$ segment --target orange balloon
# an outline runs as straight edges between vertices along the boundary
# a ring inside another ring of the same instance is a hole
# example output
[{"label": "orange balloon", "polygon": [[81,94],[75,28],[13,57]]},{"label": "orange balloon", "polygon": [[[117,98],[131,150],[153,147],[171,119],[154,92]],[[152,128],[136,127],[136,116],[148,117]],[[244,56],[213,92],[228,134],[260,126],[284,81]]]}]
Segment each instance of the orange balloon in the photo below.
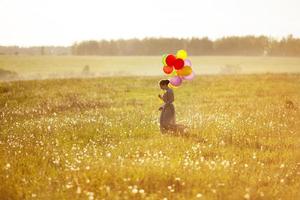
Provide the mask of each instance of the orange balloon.
[{"label": "orange balloon", "polygon": [[177,75],[182,76],[187,76],[191,74],[192,72],[192,68],[188,66],[185,66],[180,70],[175,71],[177,72]]}]

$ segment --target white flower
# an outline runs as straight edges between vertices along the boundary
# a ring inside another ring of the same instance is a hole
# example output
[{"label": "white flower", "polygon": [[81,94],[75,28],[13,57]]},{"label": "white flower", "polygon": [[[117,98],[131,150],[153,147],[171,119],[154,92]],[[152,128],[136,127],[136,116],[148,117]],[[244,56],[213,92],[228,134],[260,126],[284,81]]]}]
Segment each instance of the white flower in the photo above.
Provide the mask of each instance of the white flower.
[{"label": "white flower", "polygon": [[136,194],[137,192],[138,194],[138,189],[137,188],[133,188],[132,191],[132,193]]},{"label": "white flower", "polygon": [[8,163],[7,163],[4,168],[6,169],[4,170],[7,170],[12,166]]},{"label": "white flower", "polygon": [[139,191],[140,194],[143,194],[144,192],[143,188],[142,190],[141,188]]},{"label": "white flower", "polygon": [[67,190],[68,189],[73,187],[72,183],[68,183],[66,186]]},{"label": "white flower", "polygon": [[197,198],[201,198],[203,195],[200,193],[199,192],[196,196]]},{"label": "white flower", "polygon": [[76,192],[78,194],[82,193],[81,192],[81,189],[78,185]]},{"label": "white flower", "polygon": [[250,194],[248,193],[247,192],[244,196],[245,199],[250,199]]}]

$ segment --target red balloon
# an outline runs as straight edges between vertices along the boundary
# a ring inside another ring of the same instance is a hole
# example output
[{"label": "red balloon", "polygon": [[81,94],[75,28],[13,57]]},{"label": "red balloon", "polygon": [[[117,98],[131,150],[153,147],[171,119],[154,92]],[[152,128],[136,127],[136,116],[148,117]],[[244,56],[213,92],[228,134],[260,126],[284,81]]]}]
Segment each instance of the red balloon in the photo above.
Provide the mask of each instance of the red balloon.
[{"label": "red balloon", "polygon": [[172,73],[173,69],[173,67],[171,66],[165,66],[164,65],[163,70],[166,74],[168,74]]},{"label": "red balloon", "polygon": [[173,66],[176,59],[176,57],[174,55],[170,54],[166,57],[166,64],[169,66]]},{"label": "red balloon", "polygon": [[175,60],[174,64],[174,68],[177,70],[179,70],[183,68],[184,66],[184,60],[183,60],[179,58]]}]

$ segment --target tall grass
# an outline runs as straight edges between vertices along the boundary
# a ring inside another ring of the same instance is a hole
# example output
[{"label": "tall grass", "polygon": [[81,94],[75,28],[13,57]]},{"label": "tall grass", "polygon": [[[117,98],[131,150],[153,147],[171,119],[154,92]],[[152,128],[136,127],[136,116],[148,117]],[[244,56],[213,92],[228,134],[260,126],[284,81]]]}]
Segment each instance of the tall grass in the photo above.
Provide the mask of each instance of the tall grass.
[{"label": "tall grass", "polygon": [[[183,136],[161,135],[158,128],[159,106],[157,82],[159,78],[143,77],[51,80],[35,81],[21,81],[0,83],[0,199],[199,199],[299,199],[300,177],[300,102],[300,75],[242,75],[238,76],[204,76],[185,84],[175,91],[176,120],[190,126],[189,135]],[[293,106],[286,106],[288,102],[292,102]]]}]

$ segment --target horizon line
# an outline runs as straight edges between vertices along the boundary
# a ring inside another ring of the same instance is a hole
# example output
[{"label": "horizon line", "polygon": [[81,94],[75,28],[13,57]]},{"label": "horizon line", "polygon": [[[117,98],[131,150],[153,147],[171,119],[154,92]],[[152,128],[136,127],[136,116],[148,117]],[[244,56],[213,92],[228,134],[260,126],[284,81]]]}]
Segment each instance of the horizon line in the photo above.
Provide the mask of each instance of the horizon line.
[{"label": "horizon line", "polygon": [[179,37],[157,36],[148,36],[140,38],[139,37],[119,38],[112,38],[92,39],[84,39],[79,41],[75,41],[68,45],[50,44],[29,45],[20,45],[16,44],[2,45],[0,42],[0,47],[15,47],[24,48],[45,47],[72,47],[74,44],[89,41],[115,41],[126,40],[124,41],[133,40],[137,40],[141,41],[147,39],[174,39],[183,40],[200,39],[204,39],[206,38],[212,41],[216,41],[221,39],[233,37],[241,37],[239,38],[248,37],[257,37],[255,38],[262,37],[266,37],[274,40],[279,41],[285,38],[291,37],[295,39],[300,39],[300,36],[296,36],[293,34],[288,34],[284,36],[276,36],[260,34],[246,34],[244,35],[225,35],[221,37],[218,37],[214,39],[208,36],[199,36],[183,37]]}]

